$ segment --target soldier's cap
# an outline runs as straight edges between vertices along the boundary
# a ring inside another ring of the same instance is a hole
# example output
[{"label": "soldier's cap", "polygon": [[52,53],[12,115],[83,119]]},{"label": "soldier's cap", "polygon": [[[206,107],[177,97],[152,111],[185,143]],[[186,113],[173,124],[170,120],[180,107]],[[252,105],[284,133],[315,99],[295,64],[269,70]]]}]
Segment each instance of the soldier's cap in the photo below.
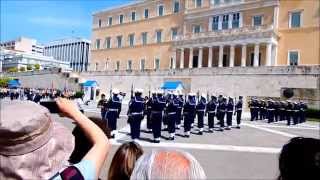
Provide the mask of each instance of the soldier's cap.
[{"label": "soldier's cap", "polygon": [[162,96],[163,92],[162,90],[161,90],[157,90],[156,94],[161,94]]},{"label": "soldier's cap", "polygon": [[201,96],[202,97],[206,98],[206,94],[204,93],[202,93]]},{"label": "soldier's cap", "polygon": [[243,99],[243,96],[239,96],[239,99]]},{"label": "soldier's cap", "polygon": [[114,88],[113,90],[112,88],[112,93],[115,94],[119,94],[120,92],[118,89]]},{"label": "soldier's cap", "polygon": [[189,94],[188,92],[188,96],[196,96],[196,93],[194,93],[190,92]]},{"label": "soldier's cap", "polygon": [[233,98],[231,97],[227,97],[230,99],[228,100],[233,100]]},{"label": "soldier's cap", "polygon": [[178,96],[179,94],[179,93],[175,91],[174,93],[173,91],[173,95]]}]

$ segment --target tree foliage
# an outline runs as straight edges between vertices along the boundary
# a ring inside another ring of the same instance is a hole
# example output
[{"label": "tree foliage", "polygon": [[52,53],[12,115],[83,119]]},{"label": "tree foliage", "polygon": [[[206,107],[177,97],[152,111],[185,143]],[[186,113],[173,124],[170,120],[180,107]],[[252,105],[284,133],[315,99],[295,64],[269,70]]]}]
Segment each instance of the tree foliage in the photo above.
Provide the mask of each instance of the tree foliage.
[{"label": "tree foliage", "polygon": [[9,68],[8,71],[9,72],[18,72],[18,68],[16,67],[11,67],[13,68]]},{"label": "tree foliage", "polygon": [[0,78],[0,87],[7,87],[9,81],[13,79],[8,77],[2,77],[4,78]]},{"label": "tree foliage", "polygon": [[35,70],[39,70],[40,69],[40,65],[39,64],[35,64],[34,67]]},{"label": "tree foliage", "polygon": [[26,71],[26,68],[22,66],[22,67],[19,68],[19,71],[22,72]]}]

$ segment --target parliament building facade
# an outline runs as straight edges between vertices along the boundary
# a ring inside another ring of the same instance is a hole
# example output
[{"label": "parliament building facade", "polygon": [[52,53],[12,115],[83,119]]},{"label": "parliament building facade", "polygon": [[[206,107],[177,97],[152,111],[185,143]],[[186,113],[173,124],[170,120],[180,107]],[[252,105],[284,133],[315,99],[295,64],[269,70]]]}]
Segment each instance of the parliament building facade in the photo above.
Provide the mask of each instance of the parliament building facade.
[{"label": "parliament building facade", "polygon": [[90,71],[150,70],[198,68],[209,67],[231,67],[240,66],[244,67],[318,65],[320,64],[319,47],[320,22],[319,1],[307,0],[174,0],[144,0],[93,13],[92,41]]}]

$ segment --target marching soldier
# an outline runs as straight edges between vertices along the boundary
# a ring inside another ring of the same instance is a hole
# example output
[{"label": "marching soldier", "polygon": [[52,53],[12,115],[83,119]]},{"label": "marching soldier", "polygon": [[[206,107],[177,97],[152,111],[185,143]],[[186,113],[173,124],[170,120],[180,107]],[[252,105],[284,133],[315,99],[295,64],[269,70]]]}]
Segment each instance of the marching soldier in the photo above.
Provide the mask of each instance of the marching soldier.
[{"label": "marching soldier", "polygon": [[268,123],[270,123],[274,121],[274,105],[272,100],[271,99],[269,100],[268,101],[267,111],[268,115]]},{"label": "marching soldier", "polygon": [[177,119],[176,121],[177,129],[180,129],[181,125],[181,121],[183,117],[182,116],[182,110],[184,102],[183,95],[182,93],[179,93],[179,97],[177,97],[178,105],[179,103],[177,110]]},{"label": "marching soldier", "polygon": [[220,94],[221,99],[217,107],[218,120],[219,120],[220,127],[220,131],[223,131],[224,125],[224,120],[226,108],[226,98],[221,96]]},{"label": "marching soldier", "polygon": [[299,119],[297,118],[299,118],[299,114],[300,106],[297,102],[294,102],[292,114],[293,114],[293,121],[294,125],[298,124],[299,123]]},{"label": "marching soldier", "polygon": [[158,91],[156,96],[157,97],[152,100],[151,111],[152,130],[154,138],[154,142],[156,143],[160,143],[161,132],[161,128],[163,116],[163,112],[166,105],[165,99],[164,99],[162,91]]},{"label": "marching soldier", "polygon": [[130,127],[131,137],[134,142],[140,138],[140,128],[141,122],[143,119],[144,101],[144,99],[140,96],[142,96],[143,90],[141,89],[135,89],[135,96],[131,100],[129,103],[128,124],[129,123],[130,125]]},{"label": "marching soldier", "polygon": [[198,125],[199,131],[199,135],[202,135],[203,133],[204,121],[204,117],[205,113],[206,103],[207,103],[205,97],[207,96],[204,94],[202,94],[198,103],[196,106],[196,112],[198,119]]},{"label": "marching soldier", "polygon": [[257,100],[256,111],[257,109],[257,120],[262,120],[263,109],[262,104],[262,100]]},{"label": "marching soldier", "polygon": [[292,115],[293,109],[293,103],[292,105],[291,101],[287,101],[288,104],[286,109],[287,119],[287,125],[290,126],[291,124]]},{"label": "marching soldier", "polygon": [[280,117],[280,121],[282,121],[286,120],[286,114],[285,116],[286,112],[286,105],[284,101],[281,101],[280,104],[279,109]]},{"label": "marching soldier", "polygon": [[214,123],[214,118],[216,114],[217,100],[217,98],[216,97],[212,95],[211,98],[211,99],[208,103],[206,109],[206,111],[208,115],[208,120],[209,132],[213,133]]},{"label": "marching soldier", "polygon": [[175,127],[177,116],[177,109],[179,105],[176,101],[175,103],[175,98],[173,94],[171,92],[168,97],[168,100],[166,108],[167,119],[168,127],[169,136],[169,140],[174,140],[175,134]]},{"label": "marching soldier", "polygon": [[112,96],[108,101],[106,105],[107,110],[106,117],[108,124],[108,126],[111,130],[111,138],[114,138],[115,136],[115,132],[117,128],[117,120],[119,117],[121,110],[121,102],[118,96],[119,92],[119,90],[117,89],[113,89],[112,92]]},{"label": "marching soldier", "polygon": [[232,118],[234,107],[234,105],[233,98],[229,97],[228,102],[226,108],[227,113],[226,111],[227,117],[226,116],[227,123],[227,127],[224,129],[229,130],[231,130],[230,126],[232,126]]},{"label": "marching soldier", "polygon": [[241,96],[239,96],[239,100],[237,102],[235,106],[235,110],[236,116],[237,124],[236,128],[240,129],[241,119],[242,112],[243,100],[242,102],[243,97]]},{"label": "marching soldier", "polygon": [[254,116],[253,107],[253,99],[252,97],[250,101],[249,99],[248,106],[250,110],[250,121],[253,121]]},{"label": "marching soldier", "polygon": [[194,120],[196,105],[195,95],[194,93],[190,93],[188,94],[188,98],[185,103],[183,108],[184,122],[184,129],[185,137],[190,137],[191,125],[193,118]]},{"label": "marching soldier", "polygon": [[156,93],[154,90],[152,93],[152,97],[148,99],[147,104],[146,102],[147,110],[147,132],[151,132],[152,130],[152,120],[151,115],[152,107],[152,103],[156,98]]},{"label": "marching soldier", "polygon": [[275,122],[279,121],[280,119],[280,102],[279,101],[275,101],[274,104],[274,110],[275,108],[274,112],[274,116]]},{"label": "marching soldier", "polygon": [[299,117],[300,115],[299,120],[300,118],[299,122],[302,123],[306,121],[305,117],[306,118],[305,112],[306,113],[307,108],[308,108],[306,103],[301,101],[300,104],[300,106]]}]

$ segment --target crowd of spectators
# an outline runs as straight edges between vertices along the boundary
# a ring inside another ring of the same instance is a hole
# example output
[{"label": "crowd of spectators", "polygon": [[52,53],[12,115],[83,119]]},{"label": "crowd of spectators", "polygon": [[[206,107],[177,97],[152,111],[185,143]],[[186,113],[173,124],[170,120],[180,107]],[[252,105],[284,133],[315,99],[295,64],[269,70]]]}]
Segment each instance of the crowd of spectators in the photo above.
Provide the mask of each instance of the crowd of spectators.
[{"label": "crowd of spectators", "polygon": [[[60,97],[56,101],[62,115],[73,121],[77,125],[72,132],[59,123],[53,120],[52,116],[46,108],[32,101],[0,101],[1,105],[0,148],[0,179],[50,179],[54,180],[61,179],[66,180],[77,179],[98,179],[102,171],[108,172],[108,180],[151,179],[205,179],[207,178],[204,170],[200,164],[190,153],[182,151],[167,149],[155,149],[145,153],[143,149],[138,143],[132,142],[126,142],[119,147],[112,159],[111,164],[109,169],[104,169],[105,160],[110,152],[111,145],[108,139],[110,132],[105,123],[99,119],[86,117],[72,101]],[[288,144],[284,145],[279,160],[279,167],[280,173],[279,180],[302,179],[312,179],[319,177],[320,167],[320,139],[301,138],[293,138]]]}]

